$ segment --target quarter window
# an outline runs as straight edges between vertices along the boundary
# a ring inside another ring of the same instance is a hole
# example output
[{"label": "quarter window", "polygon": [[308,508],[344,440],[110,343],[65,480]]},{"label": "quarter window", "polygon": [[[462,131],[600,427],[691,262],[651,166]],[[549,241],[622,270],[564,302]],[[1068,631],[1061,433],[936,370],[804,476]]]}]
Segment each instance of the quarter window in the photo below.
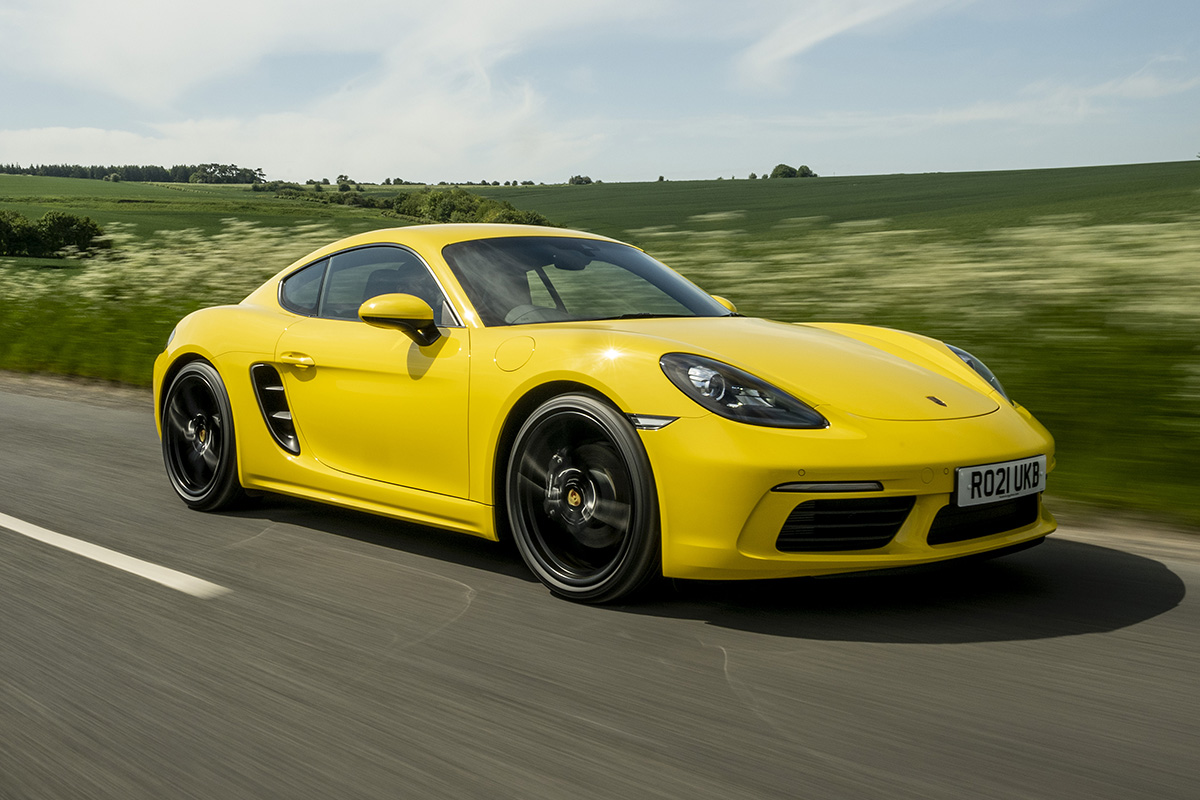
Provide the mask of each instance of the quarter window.
[{"label": "quarter window", "polygon": [[284,308],[299,314],[312,316],[316,314],[322,282],[329,259],[323,259],[292,274],[282,282],[280,292],[280,301]]}]

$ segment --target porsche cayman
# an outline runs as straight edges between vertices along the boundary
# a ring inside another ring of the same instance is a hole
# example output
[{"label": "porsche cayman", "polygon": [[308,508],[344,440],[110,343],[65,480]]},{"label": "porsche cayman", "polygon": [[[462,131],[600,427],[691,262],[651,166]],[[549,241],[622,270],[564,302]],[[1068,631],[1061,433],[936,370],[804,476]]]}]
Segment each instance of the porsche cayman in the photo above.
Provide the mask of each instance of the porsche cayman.
[{"label": "porsche cayman", "polygon": [[657,577],[732,579],[819,575],[906,566],[1027,547],[1056,529],[1041,497],[1054,462],[1054,440],[1024,407],[1012,402],[984,363],[960,349],[920,335],[858,324],[788,324],[738,315],[731,302],[708,294],[636,247],[589,233],[515,225],[432,225],[373,231],[329,244],[285,268],[238,304],[201,309],[179,322],[154,366],[155,401],[166,471],[177,495],[191,508],[214,512],[237,503],[247,491],[280,493],[492,539],[511,537],[531,571],[557,596],[602,603],[627,596]]}]

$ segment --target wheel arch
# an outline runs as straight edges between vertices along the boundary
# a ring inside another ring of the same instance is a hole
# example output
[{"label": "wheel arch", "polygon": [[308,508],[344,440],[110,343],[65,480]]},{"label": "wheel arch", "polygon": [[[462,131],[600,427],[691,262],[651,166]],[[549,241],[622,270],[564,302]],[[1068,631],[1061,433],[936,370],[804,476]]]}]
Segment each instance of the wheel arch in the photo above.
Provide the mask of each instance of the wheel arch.
[{"label": "wheel arch", "polygon": [[522,425],[538,407],[552,398],[567,394],[585,394],[607,404],[621,412],[619,405],[610,397],[588,384],[567,380],[556,380],[533,387],[510,407],[498,437],[491,466],[491,484],[494,522],[497,538],[502,541],[511,541],[511,533],[508,520],[505,487],[507,466],[517,434]]},{"label": "wheel arch", "polygon": [[203,355],[196,352],[186,352],[178,355],[167,367],[164,371],[161,379],[155,389],[155,417],[160,437],[162,433],[162,414],[168,391],[177,374],[190,363],[201,361],[217,369],[214,363]]}]

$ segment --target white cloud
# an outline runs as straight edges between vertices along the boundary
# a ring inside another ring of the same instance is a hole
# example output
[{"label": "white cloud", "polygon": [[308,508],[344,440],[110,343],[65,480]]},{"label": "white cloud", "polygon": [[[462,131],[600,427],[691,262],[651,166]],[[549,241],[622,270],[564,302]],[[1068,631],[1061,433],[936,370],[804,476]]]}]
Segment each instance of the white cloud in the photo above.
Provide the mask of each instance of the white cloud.
[{"label": "white cloud", "polygon": [[182,161],[171,150],[173,143],[130,132],[86,127],[64,127],[60,126],[17,130],[0,130],[0,153],[21,154],[22,158],[12,160],[26,164],[45,163],[119,164],[128,163],[170,165]]},{"label": "white cloud", "polygon": [[1187,63],[1178,59],[1154,59],[1151,63],[1131,75],[1092,85],[1079,86],[1043,80],[1025,87],[1013,98],[984,100],[956,107],[935,108],[896,113],[848,112],[832,111],[792,118],[790,124],[815,133],[824,132],[838,136],[853,132],[865,135],[894,135],[981,123],[1008,123],[1028,128],[1084,123],[1100,118],[1130,114],[1139,101],[1152,100],[1200,89],[1200,76],[1183,74],[1165,75],[1155,70],[1165,62],[1180,65]]},{"label": "white cloud", "polygon": [[742,54],[737,68],[744,80],[752,85],[775,86],[783,77],[788,63],[798,55],[828,40],[845,33],[896,15],[903,11],[931,5],[930,0],[807,0],[788,4],[790,13],[776,24]]},{"label": "white cloud", "polygon": [[396,64],[456,69],[488,67],[515,49],[536,43],[538,37],[603,21],[609,24],[649,13],[641,4],[628,0],[576,0],[570,4],[543,0],[440,0],[436,2],[361,0],[346,4],[300,0],[207,0],[201,5],[162,0],[13,0],[6,19],[5,46],[0,52],[0,68],[109,94],[152,108],[168,105],[192,88],[219,77],[234,75],[272,54],[366,52],[388,56]]},{"label": "white cloud", "polygon": [[[18,46],[0,52],[0,67],[36,73],[40,81],[111,94],[144,109],[147,120],[136,126],[140,133],[101,130],[90,126],[0,132],[0,147],[27,162],[144,163],[227,161],[263,167],[273,177],[301,178],[344,170],[370,181],[388,176],[470,179],[528,177],[587,154],[595,137],[581,127],[549,119],[542,98],[532,86],[495,81],[493,68],[508,55],[595,24],[617,24],[661,12],[661,4],[622,0],[582,0],[568,4],[550,0],[442,0],[438,3],[361,0],[342,6],[286,0],[213,0],[202,7],[151,0],[111,0],[105,3],[41,0],[17,3],[10,16]],[[189,91],[208,82],[242,73],[267,56],[283,52],[376,53],[380,67],[358,77],[334,92],[284,112],[225,119],[178,106]]]},{"label": "white cloud", "polygon": [[202,116],[139,126],[144,132],[63,127],[0,131],[0,152],[21,154],[20,163],[193,163],[215,161],[262,168],[273,178],[300,180],[345,172],[361,180],[374,181],[393,176],[414,180],[542,179],[570,169],[595,149],[596,134],[582,123],[556,121],[546,112],[542,98],[527,85],[497,86],[477,63],[467,62],[454,69],[424,73],[402,63],[375,80],[349,86],[300,110],[238,118]]},{"label": "white cloud", "polygon": [[[1175,57],[1160,57],[1154,59],[1143,68],[1130,75],[1101,84],[1086,91],[1087,96],[1098,98],[1108,97],[1137,100],[1154,99],[1187,92],[1200,86],[1200,76],[1184,73],[1188,63],[1186,59]],[[1175,74],[1165,74],[1168,70]]]},{"label": "white cloud", "polygon": [[198,83],[242,70],[294,33],[287,24],[286,4],[269,2],[239,3],[232,0],[209,0],[202,7],[154,0],[110,0],[100,3],[71,0],[23,0],[6,36],[6,48],[0,58],[6,68],[38,75],[41,79],[105,94],[151,107],[166,104]]}]

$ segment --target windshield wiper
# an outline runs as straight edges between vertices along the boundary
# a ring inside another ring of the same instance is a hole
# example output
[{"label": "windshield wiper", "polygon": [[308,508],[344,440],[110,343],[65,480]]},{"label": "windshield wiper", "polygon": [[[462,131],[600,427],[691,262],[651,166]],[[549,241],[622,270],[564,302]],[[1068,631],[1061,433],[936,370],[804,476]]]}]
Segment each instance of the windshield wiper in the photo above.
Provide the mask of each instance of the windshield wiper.
[{"label": "windshield wiper", "polygon": [[640,312],[633,312],[610,317],[596,318],[598,320],[613,320],[632,319],[655,318],[677,318],[693,315],[665,313]]}]

